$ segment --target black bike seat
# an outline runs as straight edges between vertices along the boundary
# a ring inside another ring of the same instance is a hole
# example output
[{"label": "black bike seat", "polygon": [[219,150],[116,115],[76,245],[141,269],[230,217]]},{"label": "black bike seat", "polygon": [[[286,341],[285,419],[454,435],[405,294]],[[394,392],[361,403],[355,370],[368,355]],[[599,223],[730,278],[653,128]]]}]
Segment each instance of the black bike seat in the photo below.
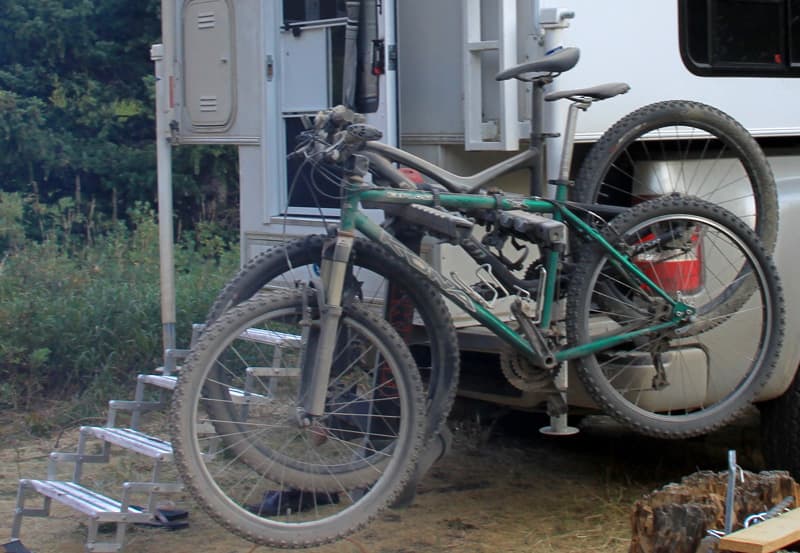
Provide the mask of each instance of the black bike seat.
[{"label": "black bike seat", "polygon": [[610,98],[630,91],[630,86],[625,83],[607,83],[587,88],[551,92],[545,96],[545,101],[553,101],[565,98],[582,98],[596,100],[601,100]]},{"label": "black bike seat", "polygon": [[517,78],[524,74],[531,73],[562,73],[574,67],[579,60],[580,52],[578,48],[570,47],[561,49],[551,54],[539,59],[514,66],[499,73],[495,77],[497,81],[503,81],[513,78]]}]

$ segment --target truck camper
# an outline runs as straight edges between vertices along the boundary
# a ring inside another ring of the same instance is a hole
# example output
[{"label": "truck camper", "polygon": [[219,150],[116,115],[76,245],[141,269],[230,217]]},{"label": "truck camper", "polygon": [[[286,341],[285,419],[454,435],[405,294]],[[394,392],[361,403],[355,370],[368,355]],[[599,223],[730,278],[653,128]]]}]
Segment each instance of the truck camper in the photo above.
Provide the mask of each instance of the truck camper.
[{"label": "truck camper", "polygon": [[[545,136],[549,170],[542,180],[557,178],[569,101],[548,101],[542,121],[531,121],[532,83],[494,79],[503,70],[571,46],[580,49],[579,63],[556,77],[545,89],[551,96],[610,82],[629,84],[629,92],[593,104],[577,117],[572,174],[589,165],[594,145],[615,149],[614,122],[635,127],[637,110],[666,110],[676,105],[659,103],[672,100],[708,104],[736,120],[755,138],[768,159],[777,184],[780,213],[773,253],[785,289],[787,332],[780,364],[760,395],[766,452],[770,463],[800,472],[800,400],[800,382],[794,381],[800,359],[800,287],[790,278],[798,266],[790,238],[800,232],[800,111],[795,106],[800,84],[800,2],[793,0],[679,0],[652,2],[573,0],[401,0],[180,0],[164,12],[172,32],[164,35],[170,90],[167,112],[173,145],[230,144],[239,148],[242,263],[287,238],[322,232],[338,210],[334,184],[298,185],[307,169],[287,158],[305,121],[332,105],[345,104],[365,114],[367,123],[381,129],[384,143],[397,146],[457,175],[477,174],[526,148],[531,135]],[[731,171],[725,163],[712,165],[695,151],[697,143],[678,126],[644,136],[641,151],[662,151],[658,159],[632,154],[619,182],[584,200],[630,204],[664,193],[663,184],[693,174]],[[462,328],[462,350],[482,357],[479,370],[465,357],[459,391],[462,395],[522,409],[541,409],[547,394],[515,383],[515,360],[504,359],[501,349],[473,334],[455,309],[452,318]],[[457,247],[426,239],[420,250],[443,273],[475,278],[476,264]],[[547,185],[533,191],[526,171],[500,176],[492,186],[506,193],[551,194]],[[574,412],[593,408],[577,379],[569,377],[569,403]],[[701,348],[688,348],[687,356],[709,371],[710,364]],[[701,261],[702,252],[681,261],[686,268]],[[693,154],[682,159],[678,178],[675,160],[689,149]],[[732,198],[710,198],[723,204]]]}]

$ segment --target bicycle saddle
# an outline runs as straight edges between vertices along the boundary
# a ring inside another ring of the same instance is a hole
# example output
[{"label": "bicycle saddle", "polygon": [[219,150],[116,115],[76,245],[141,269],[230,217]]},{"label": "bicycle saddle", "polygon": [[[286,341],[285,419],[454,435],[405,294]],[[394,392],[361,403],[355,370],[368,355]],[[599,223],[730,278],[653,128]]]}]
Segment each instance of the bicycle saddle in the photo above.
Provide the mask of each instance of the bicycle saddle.
[{"label": "bicycle saddle", "polygon": [[574,67],[579,60],[580,52],[578,48],[570,47],[559,50],[554,53],[530,62],[523,63],[505,70],[499,73],[495,77],[497,81],[502,81],[514,78],[519,78],[521,75],[529,73],[561,73]]},{"label": "bicycle saddle", "polygon": [[551,92],[545,96],[545,101],[553,101],[564,98],[579,99],[604,100],[630,91],[630,86],[625,83],[607,83],[587,88]]}]

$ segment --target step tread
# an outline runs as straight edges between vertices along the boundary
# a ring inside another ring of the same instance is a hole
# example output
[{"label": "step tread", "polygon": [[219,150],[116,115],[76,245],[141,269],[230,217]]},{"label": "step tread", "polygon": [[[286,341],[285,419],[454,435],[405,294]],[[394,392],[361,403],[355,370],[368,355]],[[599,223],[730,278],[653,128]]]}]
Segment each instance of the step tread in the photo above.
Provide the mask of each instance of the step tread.
[{"label": "step tread", "polygon": [[[250,403],[262,401],[269,401],[268,397],[262,394],[257,394],[252,392],[248,393],[241,389],[232,387],[228,389],[233,403]],[[171,376],[147,374],[143,374],[138,377],[143,382],[169,389],[174,389],[177,384],[177,376]],[[282,369],[288,371],[292,369]]]},{"label": "step tread", "polygon": [[102,522],[115,522],[125,519],[129,521],[147,520],[153,515],[140,508],[128,506],[127,511],[123,512],[121,502],[73,482],[65,481],[27,479],[22,482],[32,487],[39,493],[77,510]]},{"label": "step tread", "polygon": [[173,450],[170,442],[155,437],[136,430],[126,428],[106,427],[84,427],[83,430],[89,432],[98,438],[119,446],[153,458],[164,460],[171,460],[173,452]]},{"label": "step tread", "polygon": [[174,389],[177,383],[177,377],[173,376],[157,374],[141,374],[137,377],[139,381],[148,384],[171,390]]},{"label": "step tread", "polygon": [[285,333],[277,331],[253,328],[249,328],[242,332],[240,336],[241,339],[248,340],[265,344],[278,346],[287,345],[295,345],[302,341],[302,337],[298,335]]}]

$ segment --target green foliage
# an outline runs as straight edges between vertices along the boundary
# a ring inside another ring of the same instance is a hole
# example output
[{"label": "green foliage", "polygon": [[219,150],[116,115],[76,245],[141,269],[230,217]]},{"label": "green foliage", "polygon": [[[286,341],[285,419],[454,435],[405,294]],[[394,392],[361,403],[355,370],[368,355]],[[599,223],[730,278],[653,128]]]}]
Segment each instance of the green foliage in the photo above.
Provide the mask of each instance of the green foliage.
[{"label": "green foliage", "polygon": [[[119,222],[87,246],[65,240],[58,227],[69,218],[70,202],[61,202],[61,216],[51,213],[42,241],[28,240],[7,250],[0,268],[0,407],[29,410],[45,399],[70,399],[82,413],[102,410],[110,397],[128,397],[136,374],[151,371],[162,362],[159,283],[158,231],[152,208],[139,203],[130,211],[131,229]],[[192,323],[204,320],[207,308],[238,263],[238,249],[209,239],[196,240],[192,237],[176,247],[176,287],[178,291],[178,340],[188,344]],[[18,195],[3,195],[0,207],[18,202],[7,210],[19,212],[21,199]]]},{"label": "green foliage", "polygon": [[[0,306],[0,408],[27,409],[46,399],[71,399],[77,414],[104,408],[108,398],[128,394],[135,375],[162,363],[157,229],[149,203],[156,197],[155,112],[153,66],[148,52],[160,36],[160,0],[3,0],[0,4]],[[235,147],[180,147],[173,151],[173,176],[178,236],[176,280],[179,342],[188,343],[192,322],[202,321],[212,300],[238,261],[238,249],[229,247],[238,235],[238,161]]]},{"label": "green foliage", "polygon": [[5,194],[0,191],[0,253],[10,249],[15,249],[22,244],[25,238],[25,233],[23,225],[24,201],[20,194]]},{"label": "green foliage", "polygon": [[[98,192],[127,184],[124,178],[110,177],[110,171],[98,172],[98,168],[124,160],[127,149],[146,150],[152,155],[153,111],[144,109],[148,96],[142,77],[153,71],[147,55],[149,44],[157,40],[159,28],[156,0],[141,2],[74,0],[46,0],[34,2],[11,0],[0,5],[0,34],[5,38],[0,44],[0,117],[4,134],[16,136],[5,148],[15,156],[3,156],[4,188],[22,190],[31,182],[46,183],[54,189],[70,189],[75,175],[80,173]],[[118,147],[108,149],[106,142]],[[20,128],[25,135],[16,134]]]},{"label": "green foliage", "polygon": [[[54,198],[74,196],[78,213],[83,199],[93,202],[93,208],[111,220],[124,213],[138,201],[151,201],[155,197],[156,175],[153,66],[149,56],[150,46],[160,38],[159,0],[5,0],[0,3],[0,183],[0,189],[37,195],[37,201],[47,204]],[[174,171],[177,212],[183,228],[191,228],[199,221],[214,221],[230,229],[237,225],[236,153],[234,147],[179,148],[174,157]]]}]

